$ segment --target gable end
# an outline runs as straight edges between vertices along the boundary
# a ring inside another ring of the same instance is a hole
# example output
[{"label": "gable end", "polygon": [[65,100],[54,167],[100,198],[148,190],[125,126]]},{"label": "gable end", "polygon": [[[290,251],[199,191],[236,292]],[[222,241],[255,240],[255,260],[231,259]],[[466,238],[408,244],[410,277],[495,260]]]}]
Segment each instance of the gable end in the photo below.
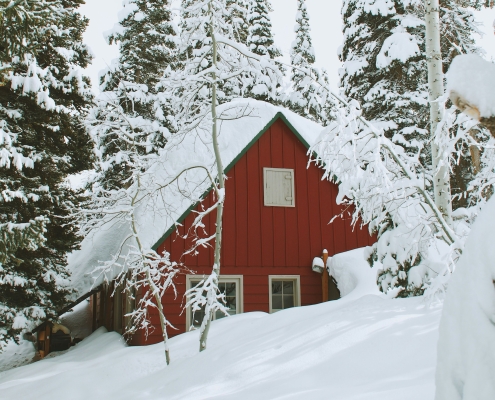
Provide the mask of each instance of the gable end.
[{"label": "gable end", "polygon": [[[299,133],[287,119],[282,112],[278,112],[266,126],[253,138],[238,155],[224,170],[224,174],[227,174],[235,165],[248,151],[268,130],[278,119],[281,119],[284,123],[305,147],[309,151],[310,145]],[[177,219],[177,223],[181,224],[191,212],[195,209],[198,204],[208,196],[212,189],[210,186],[201,196],[201,201],[193,204]],[[162,243],[176,230],[176,226],[174,223],[151,248],[156,251],[160,245]]]}]

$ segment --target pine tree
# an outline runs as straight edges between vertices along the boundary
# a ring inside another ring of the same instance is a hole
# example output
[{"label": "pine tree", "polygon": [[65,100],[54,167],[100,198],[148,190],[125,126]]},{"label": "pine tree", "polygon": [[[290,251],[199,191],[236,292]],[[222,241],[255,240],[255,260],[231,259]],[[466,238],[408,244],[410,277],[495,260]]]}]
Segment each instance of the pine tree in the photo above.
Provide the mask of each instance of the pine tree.
[{"label": "pine tree", "polygon": [[[269,14],[272,10],[269,0],[247,0],[247,10],[248,34],[246,44],[249,50],[255,54],[268,57],[274,61],[283,54],[275,44],[272,32],[272,27]],[[277,82],[276,86],[272,88],[273,76],[267,76],[265,80],[257,85],[250,84],[247,88],[244,97],[249,97],[270,102],[276,104],[280,102],[263,94],[267,90],[275,93],[282,83]],[[285,72],[284,68],[280,66],[280,70],[283,74]]]},{"label": "pine tree", "polygon": [[281,52],[275,44],[273,38],[271,21],[268,14],[273,11],[269,0],[249,0],[248,7],[248,17],[249,31],[247,39],[247,45],[250,51],[256,54],[263,56],[267,55],[272,59],[282,56]]},{"label": "pine tree", "polygon": [[300,115],[309,118],[326,126],[331,118],[332,103],[329,98],[329,85],[326,71],[320,71],[314,67],[315,59],[315,54],[310,34],[309,16],[307,10],[305,0],[298,0],[298,8],[295,27],[296,39],[292,44],[290,55],[291,57],[291,65],[296,68],[291,69],[291,76],[292,90],[286,103],[289,108]]},{"label": "pine tree", "polygon": [[[344,24],[344,43],[340,57],[344,64],[341,80],[342,88],[346,96],[360,102],[363,116],[385,130],[385,135],[404,150],[403,159],[411,165],[419,179],[424,179],[428,189],[433,193],[432,181],[433,174],[429,127],[429,110],[425,46],[424,7],[423,1],[389,0],[377,3],[366,0],[345,0],[342,9]],[[477,52],[472,36],[476,29],[472,13],[459,5],[467,6],[470,1],[444,0],[441,2],[443,71],[447,71],[453,57],[460,52]],[[386,251],[374,256],[384,263],[383,271],[379,279],[382,288],[395,287],[400,288],[399,296],[422,294],[425,286],[411,281],[409,271],[421,263],[422,253],[419,247],[427,248],[427,244],[423,242],[406,261],[397,261],[397,254],[385,255]],[[379,227],[379,236],[398,227],[399,221],[390,216],[389,223]],[[391,246],[389,241],[382,249]],[[462,179],[470,178],[467,173]]]},{"label": "pine tree", "polygon": [[249,34],[248,9],[248,5],[250,0],[226,0],[226,7],[230,12],[230,16],[227,16],[227,20],[232,27],[233,31],[233,36],[237,43],[246,44]]},{"label": "pine tree", "polygon": [[[49,2],[17,2],[21,7],[16,15],[23,15],[29,27],[20,47],[11,46],[9,51],[2,50],[2,65],[8,65],[9,75],[4,74],[0,92],[0,115],[4,138],[6,129],[13,139],[12,144],[29,162],[17,163],[15,157],[0,168],[2,199],[0,203],[0,223],[2,227],[19,227],[32,221],[42,222],[37,229],[38,241],[4,255],[0,269],[0,342],[13,338],[21,331],[46,318],[57,319],[57,313],[67,302],[72,292],[68,285],[67,254],[76,249],[81,239],[78,235],[74,214],[82,197],[67,184],[67,176],[91,168],[91,142],[81,121],[91,100],[90,82],[80,71],[92,60],[88,50],[82,43],[82,35],[89,22],[75,11],[83,0],[65,0]],[[16,31],[4,18],[1,25],[10,27],[1,33],[8,37]],[[38,6],[48,6],[44,10]],[[37,17],[45,15],[46,19]]]},{"label": "pine tree", "polygon": [[108,36],[109,44],[118,43],[120,51],[120,57],[101,78],[102,93],[98,100],[99,104],[91,113],[90,123],[99,154],[102,159],[100,181],[106,188],[119,188],[126,184],[126,180],[129,176],[128,164],[130,155],[135,153],[133,147],[137,146],[139,154],[155,154],[164,146],[167,136],[175,129],[169,118],[174,112],[164,101],[159,108],[155,108],[157,85],[166,70],[177,68],[176,39],[176,29],[173,23],[169,0],[129,0],[124,3],[123,18]]}]

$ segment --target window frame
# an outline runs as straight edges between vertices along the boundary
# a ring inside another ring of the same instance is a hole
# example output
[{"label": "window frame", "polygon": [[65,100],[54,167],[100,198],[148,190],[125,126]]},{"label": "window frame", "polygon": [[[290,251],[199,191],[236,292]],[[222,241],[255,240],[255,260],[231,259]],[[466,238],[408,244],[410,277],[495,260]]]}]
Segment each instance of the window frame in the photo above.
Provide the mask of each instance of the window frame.
[{"label": "window frame", "polygon": [[[295,207],[295,170],[288,168],[281,168],[263,167],[263,188],[264,202],[264,206],[271,207]],[[267,204],[267,190],[266,186],[267,176],[268,171],[283,171],[291,174],[292,178],[291,180],[292,200],[290,205],[284,204]]]},{"label": "window frame", "polygon": [[[236,280],[238,284],[238,290],[239,298],[238,296],[237,306],[239,311],[236,315],[244,312],[244,307],[243,284],[243,275],[220,275],[219,283],[227,281],[231,281]],[[186,275],[186,291],[192,288],[191,281],[204,279],[202,275]],[[190,331],[191,325],[191,308],[189,305],[186,309],[186,332]],[[214,314],[212,321],[216,319]]]},{"label": "window frame", "polygon": [[269,295],[269,314],[283,310],[273,310],[272,305],[272,280],[278,281],[276,280],[283,281],[294,281],[295,283],[294,292],[295,290],[294,297],[294,307],[301,307],[301,298],[300,279],[300,275],[268,275]]}]

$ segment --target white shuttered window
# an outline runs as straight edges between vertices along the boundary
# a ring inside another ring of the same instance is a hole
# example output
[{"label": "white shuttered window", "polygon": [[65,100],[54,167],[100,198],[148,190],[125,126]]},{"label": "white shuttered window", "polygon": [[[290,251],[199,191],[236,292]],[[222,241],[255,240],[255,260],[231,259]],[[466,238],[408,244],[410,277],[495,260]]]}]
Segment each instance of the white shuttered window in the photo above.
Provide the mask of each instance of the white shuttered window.
[{"label": "white shuttered window", "polygon": [[295,207],[294,180],[294,169],[264,168],[264,206]]}]

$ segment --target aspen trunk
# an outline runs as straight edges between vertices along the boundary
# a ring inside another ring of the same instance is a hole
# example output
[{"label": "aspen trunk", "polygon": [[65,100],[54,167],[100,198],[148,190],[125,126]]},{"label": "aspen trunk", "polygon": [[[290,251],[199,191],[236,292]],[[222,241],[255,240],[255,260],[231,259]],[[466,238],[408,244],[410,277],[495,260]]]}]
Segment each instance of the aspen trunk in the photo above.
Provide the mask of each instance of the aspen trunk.
[{"label": "aspen trunk", "polygon": [[[151,290],[152,290],[159,313],[161,327],[162,329],[162,335],[164,343],[165,356],[167,365],[171,364],[170,363],[170,353],[168,345],[168,340],[167,327],[166,320],[161,299],[159,295],[159,291],[151,277],[149,270],[148,268],[146,271],[146,278]],[[131,219],[131,224],[134,236],[138,246],[143,262],[143,263],[147,263],[143,252],[143,247],[140,239],[138,233],[135,219],[135,215],[133,211]],[[141,187],[139,175],[137,179],[138,184],[138,188],[132,200],[131,206],[134,207]]]},{"label": "aspen trunk", "polygon": [[426,16],[425,20],[426,26],[426,53],[428,69],[428,82],[430,107],[431,145],[434,192],[434,196],[435,204],[442,214],[446,222],[451,226],[452,218],[452,211],[450,181],[448,161],[443,154],[443,152],[435,142],[434,138],[439,124],[442,120],[444,115],[444,109],[443,104],[440,104],[439,100],[444,93],[444,87],[442,65],[442,60],[440,40],[439,0],[425,0]]},{"label": "aspen trunk", "polygon": [[[471,158],[473,166],[473,172],[476,176],[481,170],[480,151],[479,147],[475,145],[470,145],[470,150]],[[476,142],[476,131],[472,128],[469,133],[473,140]]]},{"label": "aspen trunk", "polygon": [[[217,168],[218,189],[221,191],[221,195],[224,196],[225,190],[224,169],[218,145],[218,132],[216,107],[217,103],[217,94],[216,73],[212,73],[212,102],[211,106],[212,128],[212,140]],[[212,272],[215,276],[215,283],[217,287],[220,274],[220,261],[222,238],[223,204],[223,199],[218,199],[221,200],[217,208],[216,227],[213,270]],[[217,44],[214,32],[214,27],[213,14],[210,1],[208,8],[211,17],[209,30],[212,40],[212,63],[215,68],[217,64]],[[210,307],[205,317],[207,320],[204,328],[200,335],[200,352],[206,349],[208,335],[213,314]],[[209,305],[212,299],[207,299]]]}]

